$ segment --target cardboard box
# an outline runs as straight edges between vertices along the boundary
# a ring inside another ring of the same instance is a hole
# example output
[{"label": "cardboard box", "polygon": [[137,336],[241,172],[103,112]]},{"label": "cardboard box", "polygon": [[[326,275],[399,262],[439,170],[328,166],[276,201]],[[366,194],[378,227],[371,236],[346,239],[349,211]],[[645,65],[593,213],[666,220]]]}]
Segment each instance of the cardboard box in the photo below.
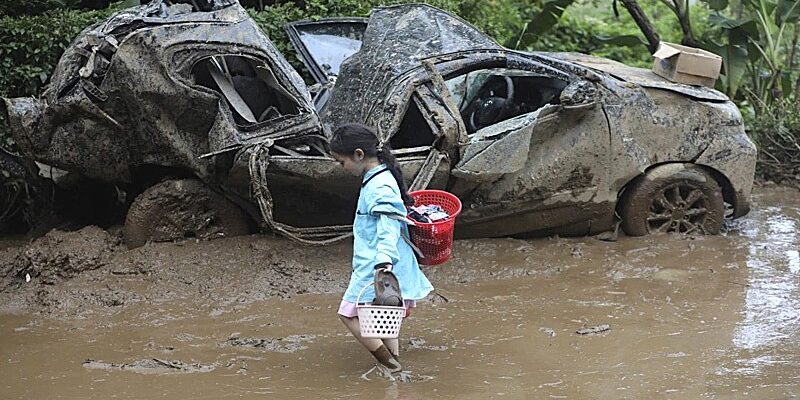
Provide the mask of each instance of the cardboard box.
[{"label": "cardboard box", "polygon": [[713,87],[719,75],[722,62],[722,58],[714,53],[699,49],[666,42],[661,42],[658,49],[653,55],[654,61],[652,70],[658,75],[675,82]]}]

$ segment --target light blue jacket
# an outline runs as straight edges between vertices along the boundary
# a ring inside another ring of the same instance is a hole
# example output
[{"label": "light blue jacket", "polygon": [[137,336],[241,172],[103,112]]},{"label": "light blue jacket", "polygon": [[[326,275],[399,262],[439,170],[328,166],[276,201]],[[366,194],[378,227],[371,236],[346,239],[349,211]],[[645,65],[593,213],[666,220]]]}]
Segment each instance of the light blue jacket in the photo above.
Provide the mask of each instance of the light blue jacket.
[{"label": "light blue jacket", "polygon": [[[360,290],[374,281],[374,267],[379,264],[388,262],[393,264],[392,271],[398,278],[403,298],[407,300],[417,300],[425,298],[434,288],[421,270],[412,249],[402,236],[408,237],[408,228],[406,223],[392,218],[386,215],[406,216],[407,212],[402,200],[396,180],[383,164],[366,172],[363,178],[353,229],[354,237],[352,272],[349,285],[342,299],[355,303]],[[370,286],[361,298],[360,302],[371,302],[374,297],[374,290]]]}]

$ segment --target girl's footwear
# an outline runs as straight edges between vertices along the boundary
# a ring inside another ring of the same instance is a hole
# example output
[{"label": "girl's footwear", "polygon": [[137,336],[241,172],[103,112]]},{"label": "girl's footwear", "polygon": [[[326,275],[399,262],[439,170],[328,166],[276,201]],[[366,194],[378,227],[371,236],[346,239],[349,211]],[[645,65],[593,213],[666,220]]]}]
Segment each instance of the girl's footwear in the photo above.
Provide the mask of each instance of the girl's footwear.
[{"label": "girl's footwear", "polygon": [[402,366],[398,361],[384,345],[382,345],[376,350],[371,352],[378,362],[379,362],[388,369],[391,373],[402,371]]}]

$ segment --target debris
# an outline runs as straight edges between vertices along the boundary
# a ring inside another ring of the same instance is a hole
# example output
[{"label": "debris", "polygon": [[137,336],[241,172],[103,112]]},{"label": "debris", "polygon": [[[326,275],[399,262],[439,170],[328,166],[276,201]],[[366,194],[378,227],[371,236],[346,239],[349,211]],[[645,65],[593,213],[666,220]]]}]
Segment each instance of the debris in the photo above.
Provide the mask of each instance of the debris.
[{"label": "debris", "polygon": [[592,327],[585,328],[587,327],[585,327],[580,329],[576,331],[577,334],[582,335],[592,335],[611,330],[610,329],[610,325],[606,324],[602,324]]},{"label": "debris", "polygon": [[265,338],[239,337],[237,333],[232,335],[226,342],[227,345],[237,347],[263,348],[268,351],[283,353],[292,353],[309,348],[304,343],[312,342],[315,336],[311,335],[291,335],[284,338]]},{"label": "debris", "polygon": [[556,336],[556,332],[552,329],[547,327],[540,327],[538,330],[543,333],[552,338]]},{"label": "debris", "polygon": [[122,363],[122,364],[106,362],[98,360],[88,359],[82,363],[84,368],[91,369],[104,369],[106,370],[115,369],[134,372],[144,374],[155,374],[174,373],[179,372],[183,373],[210,372],[216,368],[215,364],[186,363],[178,360],[166,360],[155,358],[138,360],[130,363]]}]

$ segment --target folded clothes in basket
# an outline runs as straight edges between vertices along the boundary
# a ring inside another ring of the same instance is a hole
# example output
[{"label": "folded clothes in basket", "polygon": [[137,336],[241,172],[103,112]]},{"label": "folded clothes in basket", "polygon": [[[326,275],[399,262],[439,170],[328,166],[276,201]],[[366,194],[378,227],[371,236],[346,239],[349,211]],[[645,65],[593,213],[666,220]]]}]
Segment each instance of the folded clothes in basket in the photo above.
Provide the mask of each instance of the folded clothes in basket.
[{"label": "folded clothes in basket", "polygon": [[413,206],[409,208],[409,217],[417,222],[430,223],[445,220],[450,217],[441,206],[435,205],[424,205],[420,206]]}]

